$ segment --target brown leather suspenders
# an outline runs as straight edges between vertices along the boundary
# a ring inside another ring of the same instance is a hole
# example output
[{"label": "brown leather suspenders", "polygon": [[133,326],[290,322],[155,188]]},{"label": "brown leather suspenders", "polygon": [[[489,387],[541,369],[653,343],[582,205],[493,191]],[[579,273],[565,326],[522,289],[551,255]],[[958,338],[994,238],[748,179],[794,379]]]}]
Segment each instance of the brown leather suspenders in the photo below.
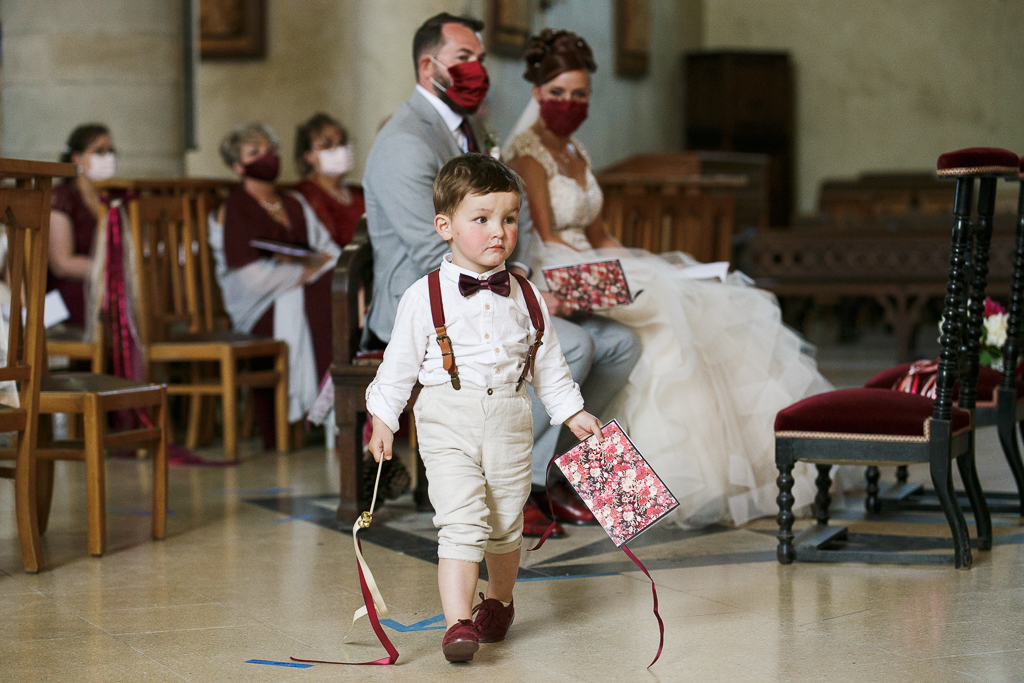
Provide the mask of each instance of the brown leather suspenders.
[{"label": "brown leather suspenders", "polygon": [[529,348],[522,373],[517,383],[517,392],[529,374],[532,375],[536,354],[542,343],[545,327],[542,311],[531,286],[525,277],[517,273],[513,273],[522,290],[533,326],[536,330],[536,337],[534,342]]},{"label": "brown leather suspenders", "polygon": [[[453,388],[458,391],[461,387],[456,361],[454,357],[451,340],[446,331],[444,311],[438,269],[428,274],[428,287],[432,319],[437,337],[437,342],[441,349],[443,367],[450,374]],[[536,354],[541,345],[545,328],[542,310],[528,281],[521,275],[513,273],[522,290],[533,326],[536,330],[535,342],[529,348],[522,372],[517,384],[517,391],[521,388],[522,384],[533,371]]]},{"label": "brown leather suspenders", "polygon": [[443,304],[441,293],[438,269],[428,274],[429,295],[432,318],[437,338],[437,342],[441,349],[443,367],[449,373],[454,390],[459,390],[461,386],[458,374],[458,370],[453,353],[451,341],[446,331]]}]

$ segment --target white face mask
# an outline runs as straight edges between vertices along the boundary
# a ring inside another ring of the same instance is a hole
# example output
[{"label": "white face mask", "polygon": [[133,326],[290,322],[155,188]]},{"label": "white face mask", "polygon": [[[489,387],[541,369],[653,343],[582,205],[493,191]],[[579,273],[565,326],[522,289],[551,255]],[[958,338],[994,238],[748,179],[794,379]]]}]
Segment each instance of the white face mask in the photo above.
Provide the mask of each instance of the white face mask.
[{"label": "white face mask", "polygon": [[109,152],[101,155],[93,153],[89,155],[89,163],[88,168],[85,172],[86,176],[91,180],[95,182],[105,180],[114,177],[116,170],[116,164],[114,152]]},{"label": "white face mask", "polygon": [[351,145],[340,145],[332,149],[317,151],[320,167],[320,172],[326,176],[335,177],[340,176],[350,171],[354,164],[353,152]]}]

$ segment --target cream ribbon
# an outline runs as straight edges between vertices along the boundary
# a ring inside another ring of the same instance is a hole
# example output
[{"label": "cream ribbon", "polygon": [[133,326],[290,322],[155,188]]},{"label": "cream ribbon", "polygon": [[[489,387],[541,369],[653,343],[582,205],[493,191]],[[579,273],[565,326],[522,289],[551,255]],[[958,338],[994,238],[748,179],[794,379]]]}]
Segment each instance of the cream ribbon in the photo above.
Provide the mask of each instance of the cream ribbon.
[{"label": "cream ribbon", "polygon": [[[384,600],[377,586],[374,578],[362,554],[358,538],[359,529],[368,528],[372,520],[372,516],[378,492],[379,483],[384,459],[382,457],[379,463],[370,508],[368,512],[363,512],[359,519],[354,523],[352,535],[355,553],[358,564],[362,570],[367,587],[371,594],[378,617],[384,617],[388,615],[388,610]],[[365,605],[355,611],[352,622],[352,629],[360,618],[369,615]]]}]

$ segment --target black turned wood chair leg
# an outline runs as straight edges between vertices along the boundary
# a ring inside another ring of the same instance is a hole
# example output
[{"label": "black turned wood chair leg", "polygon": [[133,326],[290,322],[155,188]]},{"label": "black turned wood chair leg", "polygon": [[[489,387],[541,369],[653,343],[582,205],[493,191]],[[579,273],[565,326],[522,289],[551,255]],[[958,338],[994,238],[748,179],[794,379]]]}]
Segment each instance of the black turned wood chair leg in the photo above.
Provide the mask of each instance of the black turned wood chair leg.
[{"label": "black turned wood chair leg", "polygon": [[[1016,404],[1016,388],[1006,390],[1000,387],[998,397],[998,413],[997,428],[1001,446],[1015,481],[1018,493],[1019,505],[1019,514],[1024,517],[1024,467],[1017,438],[1017,424],[1015,420]],[[1024,431],[1024,424],[1021,424],[1022,431]]]},{"label": "black turned wood chair leg", "polygon": [[796,555],[794,541],[794,535],[792,530],[795,519],[793,511],[794,498],[792,491],[795,481],[792,473],[794,466],[792,462],[777,462],[777,467],[779,471],[777,482],[779,493],[776,501],[779,507],[779,511],[776,518],[779,526],[777,556],[779,563],[786,565],[794,563]]},{"label": "black turned wood chair leg", "polygon": [[936,493],[951,530],[954,549],[954,562],[956,568],[969,568],[972,564],[972,558],[965,519],[961,510],[953,487],[951,466],[947,450],[931,460],[930,467],[931,476]]},{"label": "black turned wood chair leg", "polygon": [[957,465],[971,505],[975,521],[979,550],[990,550],[992,546],[992,525],[990,512],[977,473],[975,457],[975,442],[973,432],[971,438],[971,445],[967,453],[957,458]]},{"label": "black turned wood chair leg", "polygon": [[815,483],[817,488],[815,499],[815,513],[818,525],[827,525],[829,520],[829,510],[832,500],[830,493],[831,483],[832,485],[831,470],[832,466],[824,464],[816,465],[818,473]]},{"label": "black turned wood chair leg", "polygon": [[896,479],[898,484],[903,484],[907,483],[909,477],[909,473],[908,466],[904,465],[899,465],[896,470]]},{"label": "black turned wood chair leg", "polygon": [[880,472],[878,466],[868,466],[865,473],[866,479],[866,488],[865,509],[870,514],[879,514],[881,511],[881,503],[879,499],[879,486]]}]

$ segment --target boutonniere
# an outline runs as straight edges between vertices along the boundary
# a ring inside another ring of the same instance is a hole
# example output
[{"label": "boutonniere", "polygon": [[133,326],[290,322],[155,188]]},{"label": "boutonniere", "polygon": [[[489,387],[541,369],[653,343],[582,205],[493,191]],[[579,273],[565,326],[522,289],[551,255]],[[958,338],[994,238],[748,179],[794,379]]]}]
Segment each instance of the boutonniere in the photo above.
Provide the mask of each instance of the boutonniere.
[{"label": "boutonniere", "polygon": [[484,131],[484,147],[489,155],[495,159],[500,161],[501,155],[501,148],[495,135],[490,131],[485,128]]}]

